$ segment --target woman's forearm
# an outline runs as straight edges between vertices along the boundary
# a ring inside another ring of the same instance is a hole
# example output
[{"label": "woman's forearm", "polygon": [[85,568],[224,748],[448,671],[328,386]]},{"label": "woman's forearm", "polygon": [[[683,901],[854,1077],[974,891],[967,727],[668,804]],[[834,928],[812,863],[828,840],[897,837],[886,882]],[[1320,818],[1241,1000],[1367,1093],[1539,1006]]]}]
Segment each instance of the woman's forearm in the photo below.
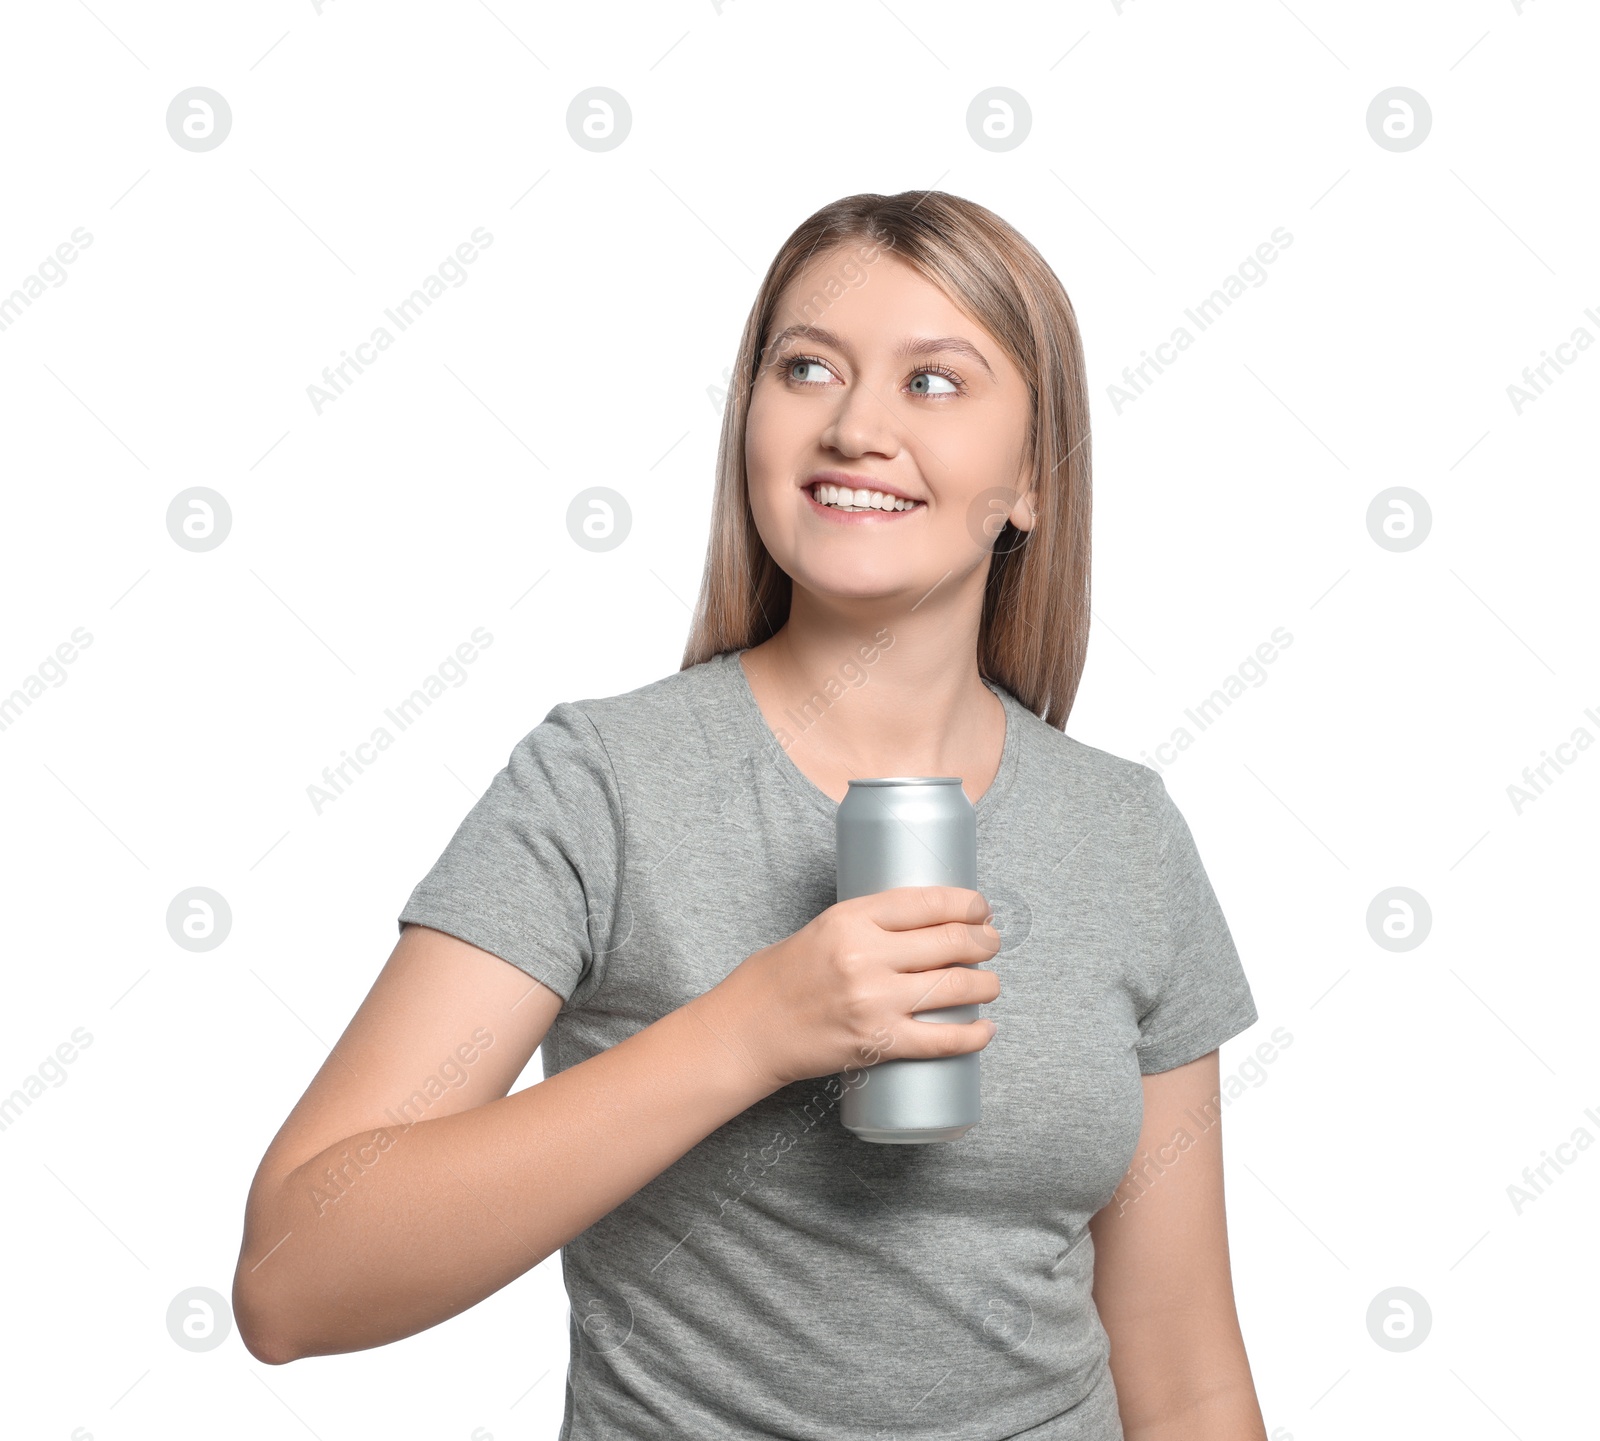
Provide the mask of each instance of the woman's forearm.
[{"label": "woman's forearm", "polygon": [[1131,1426],[1124,1418],[1124,1441],[1269,1441],[1253,1384],[1247,1381],[1242,1384],[1223,1387],[1174,1404],[1158,1417],[1150,1417]]},{"label": "woman's forearm", "polygon": [[729,1039],[734,1034],[715,988],[616,1045],[533,1086],[461,1113],[353,1135],[295,1167],[253,1209],[235,1282],[234,1305],[247,1346],[261,1359],[273,1363],[376,1346],[416,1333],[470,1307],[530,1269],[636,1192],[718,1127],[762,1098],[769,1089]]}]

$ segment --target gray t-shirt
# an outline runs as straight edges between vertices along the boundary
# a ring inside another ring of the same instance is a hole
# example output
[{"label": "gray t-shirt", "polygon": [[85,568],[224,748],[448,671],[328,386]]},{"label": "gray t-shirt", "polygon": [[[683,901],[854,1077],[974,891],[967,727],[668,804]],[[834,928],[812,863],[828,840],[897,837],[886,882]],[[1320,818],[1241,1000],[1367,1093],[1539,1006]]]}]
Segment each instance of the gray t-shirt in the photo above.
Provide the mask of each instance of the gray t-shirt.
[{"label": "gray t-shirt", "polygon": [[[983,1009],[1000,1027],[981,1057],[982,1121],[956,1142],[898,1146],[862,1142],[838,1123],[839,1077],[794,1082],[732,1119],[562,1249],[571,1346],[562,1441],[635,1438],[1000,1441],[1117,1441],[1122,1436],[1104,1331],[1092,1298],[1094,1245],[1085,1225],[1111,1199],[1132,1159],[1142,1121],[1141,1077],[1203,1056],[1257,1020],[1251,989],[1188,828],[1156,771],[1071,739],[991,682],[1007,713],[1000,770],[977,804],[978,887],[992,904],[1004,948],[986,964],[1002,977],[1002,995]],[[398,917],[452,934],[521,968],[565,998],[541,1048],[546,1077],[588,1059],[711,988],[751,952],[794,933],[835,901],[835,806],[778,744],[732,651],[619,696],[560,703],[517,746]]]}]

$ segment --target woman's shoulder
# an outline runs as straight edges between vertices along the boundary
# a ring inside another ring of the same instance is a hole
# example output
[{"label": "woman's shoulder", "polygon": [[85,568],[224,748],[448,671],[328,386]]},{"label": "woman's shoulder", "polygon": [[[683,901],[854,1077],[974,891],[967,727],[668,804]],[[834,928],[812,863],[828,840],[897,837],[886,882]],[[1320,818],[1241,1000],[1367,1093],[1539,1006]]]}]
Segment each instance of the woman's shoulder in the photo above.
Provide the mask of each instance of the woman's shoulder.
[{"label": "woman's shoulder", "polygon": [[670,673],[618,693],[567,700],[555,705],[546,720],[568,725],[588,724],[615,759],[644,755],[663,761],[686,750],[703,753],[708,743],[735,731],[738,718],[727,694],[726,654]]},{"label": "woman's shoulder", "polygon": [[1053,750],[1055,763],[1074,778],[1110,793],[1121,794],[1131,791],[1147,795],[1162,784],[1161,775],[1150,766],[1087,743],[1047,726],[1054,738]]},{"label": "woman's shoulder", "polygon": [[1124,809],[1131,804],[1141,808],[1158,804],[1163,785],[1161,774],[1152,767],[1082,741],[1046,721],[1018,702],[1013,712],[1029,731],[1030,753],[1035,759],[1040,793],[1053,796],[1070,795],[1078,802]]},{"label": "woman's shoulder", "polygon": [[606,695],[575,698],[565,703],[578,707],[591,716],[625,720],[637,715],[650,716],[698,703],[726,678],[723,673],[728,662],[728,655],[718,655],[707,661],[657,677],[629,689]]}]

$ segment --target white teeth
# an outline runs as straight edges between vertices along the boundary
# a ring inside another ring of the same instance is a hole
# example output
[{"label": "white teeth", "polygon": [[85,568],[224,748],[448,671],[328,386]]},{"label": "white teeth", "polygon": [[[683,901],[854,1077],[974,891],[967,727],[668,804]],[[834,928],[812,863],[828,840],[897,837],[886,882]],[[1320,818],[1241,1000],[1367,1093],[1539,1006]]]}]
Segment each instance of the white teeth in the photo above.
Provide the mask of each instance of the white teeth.
[{"label": "white teeth", "polygon": [[919,503],[874,490],[862,488],[852,489],[826,483],[819,483],[812,488],[813,497],[820,503],[851,511],[874,509],[893,511],[909,510]]}]

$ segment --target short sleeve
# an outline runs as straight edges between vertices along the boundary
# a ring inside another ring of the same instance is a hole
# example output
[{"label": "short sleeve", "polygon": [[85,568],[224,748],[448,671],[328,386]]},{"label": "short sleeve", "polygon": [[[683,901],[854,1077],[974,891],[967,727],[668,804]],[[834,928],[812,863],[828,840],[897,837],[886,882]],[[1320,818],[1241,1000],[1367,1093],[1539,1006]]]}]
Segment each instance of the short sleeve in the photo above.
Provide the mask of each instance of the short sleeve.
[{"label": "short sleeve", "polygon": [[437,861],[412,892],[398,918],[401,929],[410,922],[446,932],[512,963],[569,1000],[607,946],[621,867],[623,816],[615,775],[601,737],[589,717],[576,705],[564,701],[514,747],[507,763],[465,817]]},{"label": "short sleeve", "polygon": [[1165,917],[1158,929],[1160,947],[1149,968],[1153,999],[1139,1017],[1140,1035],[1137,1050],[1142,1075],[1173,1069],[1209,1053],[1259,1019],[1255,1003],[1226,921],[1185,820],[1157,774],[1156,781],[1157,910]]}]

